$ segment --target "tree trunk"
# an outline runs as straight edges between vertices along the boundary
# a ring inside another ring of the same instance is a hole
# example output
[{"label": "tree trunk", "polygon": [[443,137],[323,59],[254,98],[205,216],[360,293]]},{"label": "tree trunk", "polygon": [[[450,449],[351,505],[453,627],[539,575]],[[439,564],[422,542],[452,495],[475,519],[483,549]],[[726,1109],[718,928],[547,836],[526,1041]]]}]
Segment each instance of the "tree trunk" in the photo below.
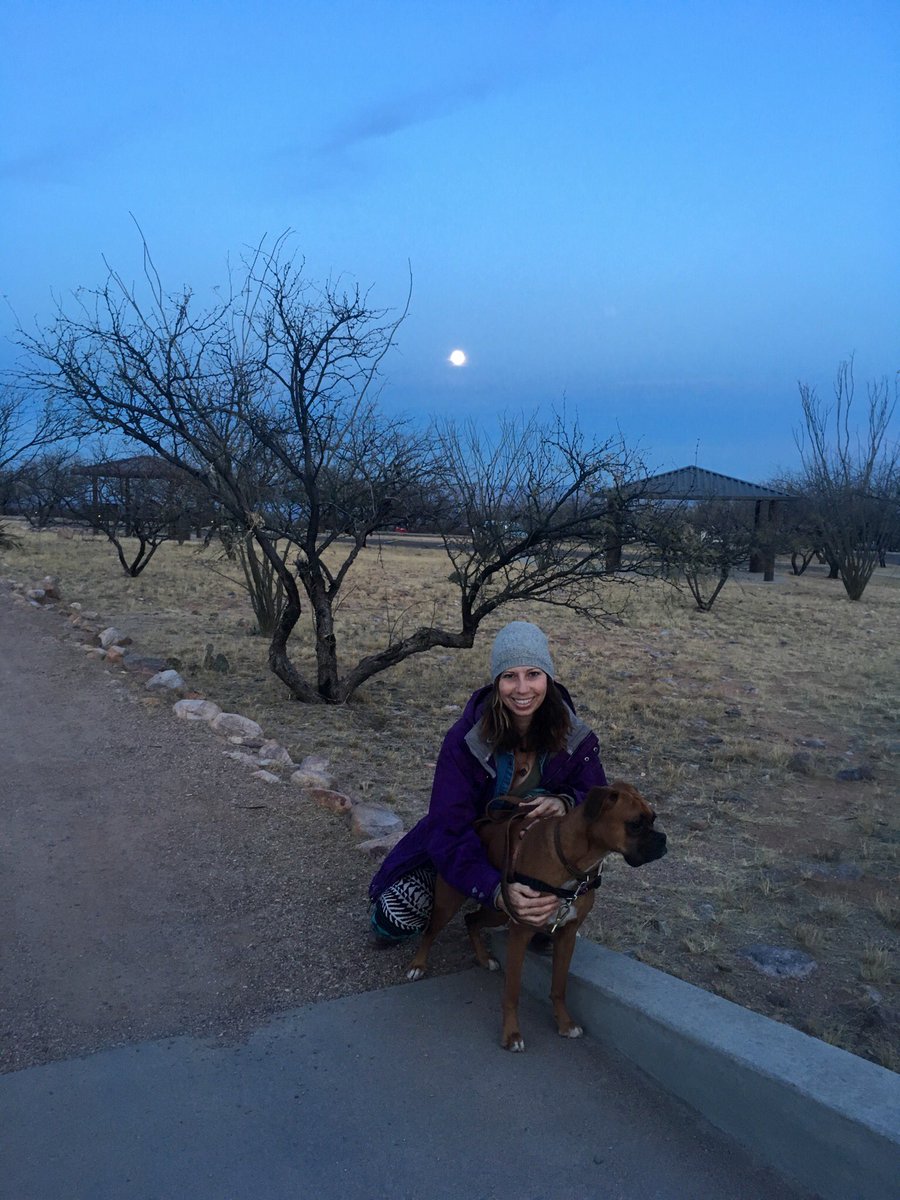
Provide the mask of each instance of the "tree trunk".
[{"label": "tree trunk", "polygon": [[337,700],[344,701],[367,679],[393,666],[414,654],[420,653],[430,648],[441,647],[457,649],[472,648],[478,624],[472,624],[468,630],[452,632],[433,627],[423,627],[410,636],[378,653],[361,660],[339,683]]},{"label": "tree trunk", "polygon": [[287,651],[287,642],[301,615],[301,608],[298,591],[295,584],[289,595],[270,642],[268,657],[270,669],[288,688],[295,699],[307,703],[325,703],[324,698],[317,691],[297,670],[291,661]]},{"label": "tree trunk", "polygon": [[336,640],[331,598],[321,582],[320,586],[315,587],[310,598],[313,610],[315,632],[317,672],[317,689],[319,694],[325,701],[334,702],[341,700]]},{"label": "tree trunk", "polygon": [[324,703],[325,699],[317,690],[296,668],[290,658],[287,648],[288,640],[302,613],[302,602],[296,578],[270,538],[259,529],[255,529],[253,535],[262,552],[281,581],[286,599],[272,634],[268,654],[269,668],[288,688],[294,698],[305,703]]}]

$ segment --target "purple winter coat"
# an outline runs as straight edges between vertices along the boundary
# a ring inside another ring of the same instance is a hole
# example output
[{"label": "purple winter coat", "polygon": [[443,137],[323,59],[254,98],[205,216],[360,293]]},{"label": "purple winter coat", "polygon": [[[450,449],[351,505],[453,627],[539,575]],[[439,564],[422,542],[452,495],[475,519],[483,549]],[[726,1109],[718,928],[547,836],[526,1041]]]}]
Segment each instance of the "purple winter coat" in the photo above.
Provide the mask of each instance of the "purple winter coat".
[{"label": "purple winter coat", "polygon": [[[461,717],[446,734],[437,762],[428,814],[395,845],[371,881],[368,895],[373,899],[404,874],[430,861],[450,885],[481,903],[489,903],[501,879],[498,871],[489,863],[484,846],[474,829],[474,822],[482,816],[497,787],[497,764],[491,749],[478,728],[484,702],[491,690],[489,685],[472,694]],[[571,711],[571,726],[565,750],[548,757],[542,767],[541,788],[548,793],[566,795],[579,805],[592,787],[605,785],[607,781],[600,758],[598,739],[588,726],[576,716],[567,690],[559,688]]]}]

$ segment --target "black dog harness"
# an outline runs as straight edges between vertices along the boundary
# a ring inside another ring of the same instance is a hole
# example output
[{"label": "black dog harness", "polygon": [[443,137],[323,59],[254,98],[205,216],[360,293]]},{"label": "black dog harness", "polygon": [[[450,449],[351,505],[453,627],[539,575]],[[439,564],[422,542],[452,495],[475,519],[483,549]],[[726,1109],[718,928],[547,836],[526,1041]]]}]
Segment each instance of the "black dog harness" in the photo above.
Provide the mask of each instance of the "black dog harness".
[{"label": "black dog harness", "polygon": [[[576,900],[586,893],[599,887],[602,882],[603,859],[587,872],[580,871],[564,854],[561,842],[559,818],[538,818],[538,820],[554,819],[554,850],[561,864],[577,883],[575,889],[557,887],[515,870],[517,851],[513,841],[513,829],[529,815],[525,810],[514,811],[519,807],[502,800],[483,820],[505,820],[507,825],[505,855],[506,867],[501,875],[501,891],[506,909],[513,920],[520,924],[527,925],[533,924],[513,916],[513,910],[508,891],[509,884],[517,882],[541,892],[552,894],[560,898],[561,904],[550,930],[551,934],[566,920]],[[532,925],[541,930],[544,925]]]},{"label": "black dog harness", "polygon": [[602,885],[602,863],[595,876],[580,881],[575,889],[557,887],[519,872],[514,872],[509,882],[516,882],[527,886],[544,893],[550,893],[564,900],[573,901],[590,891]]},{"label": "black dog harness", "polygon": [[508,882],[517,882],[541,892],[549,893],[571,903],[586,893],[599,887],[602,883],[603,860],[594,868],[586,872],[580,872],[566,857],[562,849],[559,824],[554,825],[554,849],[561,863],[577,882],[575,889],[557,887],[535,878],[516,871],[509,878]]}]

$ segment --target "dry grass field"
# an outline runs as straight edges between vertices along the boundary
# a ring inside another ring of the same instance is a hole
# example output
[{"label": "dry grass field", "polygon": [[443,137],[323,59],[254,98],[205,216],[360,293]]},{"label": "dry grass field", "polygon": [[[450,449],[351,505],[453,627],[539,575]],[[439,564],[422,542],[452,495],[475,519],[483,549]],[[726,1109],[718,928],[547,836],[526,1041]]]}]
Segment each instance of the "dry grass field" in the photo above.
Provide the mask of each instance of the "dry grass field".
[{"label": "dry grass field", "polygon": [[[254,634],[253,616],[236,573],[194,544],[164,546],[142,576],[126,579],[103,539],[20,530],[22,549],[0,553],[0,575],[32,584],[48,573],[58,575],[65,602],[78,601],[133,638],[138,653],[169,658],[197,690],[227,709],[252,716],[298,758],[314,752],[327,755],[342,790],[392,805],[410,826],[427,808],[431,769],[443,734],[472,689],[484,682],[491,636],[514,617],[536,620],[549,632],[559,675],[600,737],[607,774],[632,780],[656,806],[671,842],[669,856],[639,872],[612,862],[586,933],[603,944],[896,1070],[900,1068],[896,947],[900,908],[896,886],[898,853],[900,566],[881,569],[856,605],[815,566],[796,579],[781,566],[772,585],[741,574],[729,582],[710,614],[695,612],[688,598],[652,582],[615,590],[623,613],[597,626],[552,607],[503,611],[468,652],[431,651],[374,680],[340,709],[298,705],[266,668],[266,640]],[[453,614],[448,562],[440,550],[414,543],[371,548],[363,554],[340,612],[339,635],[346,654],[354,658],[384,643],[393,629]],[[803,951],[818,964],[805,979],[763,975],[741,952],[756,943]],[[228,657],[226,673],[203,669],[207,645]],[[311,662],[308,625],[294,633],[296,659]],[[866,778],[840,781],[838,772],[855,766]]]}]

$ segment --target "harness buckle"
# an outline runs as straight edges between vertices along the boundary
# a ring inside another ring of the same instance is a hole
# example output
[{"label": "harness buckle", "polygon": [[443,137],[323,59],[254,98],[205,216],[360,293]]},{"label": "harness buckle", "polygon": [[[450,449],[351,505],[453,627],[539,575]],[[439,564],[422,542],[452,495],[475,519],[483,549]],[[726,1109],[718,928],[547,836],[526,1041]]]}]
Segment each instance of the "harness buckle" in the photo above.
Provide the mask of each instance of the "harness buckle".
[{"label": "harness buckle", "polygon": [[559,926],[564,923],[572,909],[573,900],[566,898],[560,905],[553,923],[550,928],[550,935],[555,934]]}]

